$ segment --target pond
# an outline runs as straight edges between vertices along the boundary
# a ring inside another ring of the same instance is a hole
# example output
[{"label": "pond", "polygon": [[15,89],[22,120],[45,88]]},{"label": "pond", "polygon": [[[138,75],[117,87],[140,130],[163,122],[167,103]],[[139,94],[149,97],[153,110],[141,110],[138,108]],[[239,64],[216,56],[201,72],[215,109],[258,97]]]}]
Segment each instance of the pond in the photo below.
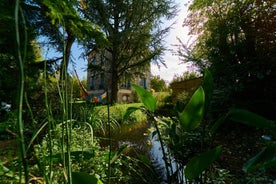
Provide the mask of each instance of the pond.
[{"label": "pond", "polygon": [[[147,122],[142,123],[124,124],[119,128],[112,131],[111,135],[112,139],[111,144],[112,150],[116,150],[126,143],[128,146],[127,151],[127,155],[135,157],[137,154],[142,155],[150,159],[152,165],[156,175],[157,183],[164,184],[166,183],[166,177],[164,164],[162,152],[160,148],[160,143],[156,139],[156,138],[152,136],[151,132],[148,130],[151,128],[151,124]],[[101,142],[104,146],[108,144],[107,141]]]}]

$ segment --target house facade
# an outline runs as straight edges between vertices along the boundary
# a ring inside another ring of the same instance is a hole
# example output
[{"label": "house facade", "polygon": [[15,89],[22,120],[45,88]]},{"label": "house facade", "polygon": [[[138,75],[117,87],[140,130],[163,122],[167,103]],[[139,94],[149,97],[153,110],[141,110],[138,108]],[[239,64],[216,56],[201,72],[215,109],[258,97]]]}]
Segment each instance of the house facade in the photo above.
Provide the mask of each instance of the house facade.
[{"label": "house facade", "polygon": [[[87,77],[87,90],[88,94],[94,96],[98,96],[106,92],[106,90],[111,88],[111,73],[107,72],[111,69],[110,61],[111,63],[112,54],[106,50],[101,51],[93,50],[87,53],[88,62]],[[117,97],[118,95],[117,103],[129,103],[137,101],[137,97],[135,96],[131,87],[131,83],[139,85],[148,90],[150,90],[150,76],[151,78],[150,66],[149,69],[142,72],[144,74],[139,76],[128,75],[132,72],[127,72],[122,76],[120,77],[120,81],[118,85],[118,92]]]}]

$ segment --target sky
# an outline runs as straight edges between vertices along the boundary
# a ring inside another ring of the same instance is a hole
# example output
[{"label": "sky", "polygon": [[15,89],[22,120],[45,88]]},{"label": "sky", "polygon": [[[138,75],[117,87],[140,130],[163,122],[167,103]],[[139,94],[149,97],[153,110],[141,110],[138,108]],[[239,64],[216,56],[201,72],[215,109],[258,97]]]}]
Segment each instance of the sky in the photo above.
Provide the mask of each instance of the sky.
[{"label": "sky", "polygon": [[[184,44],[188,44],[190,39],[189,34],[188,36],[189,28],[187,27],[183,27],[183,22],[186,17],[187,17],[188,11],[187,12],[188,7],[183,5],[187,2],[180,0],[175,0],[175,1],[179,6],[179,11],[178,16],[177,16],[172,20],[167,22],[166,25],[169,25],[175,22],[169,34],[165,39],[166,45],[168,49],[172,49],[176,52],[177,48],[175,45],[179,44],[178,37]],[[156,76],[160,76],[163,79],[168,82],[172,81],[173,77],[176,75],[181,75],[186,71],[188,71],[189,67],[185,64],[181,63],[178,56],[174,54],[170,51],[166,51],[168,52],[165,52],[164,59],[167,67],[163,66],[162,65],[159,69],[157,65],[151,65],[151,69],[152,75]]]},{"label": "sky", "polygon": [[[188,33],[189,29],[182,26],[184,20],[187,15],[187,6],[184,6],[187,0],[174,0],[179,6],[179,11],[178,15],[172,20],[165,22],[164,26],[171,25],[174,21],[175,23],[168,35],[165,39],[166,47],[169,49],[177,50],[177,47],[173,46],[179,43],[176,37],[180,38],[183,43],[188,43],[189,39]],[[161,64],[159,68],[157,65],[151,65],[151,72],[153,76],[159,76],[163,79],[168,83],[171,82],[174,76],[183,74],[186,70],[187,72],[189,68],[186,64],[181,63],[177,55],[175,55],[170,51],[166,51],[163,57],[165,61],[167,68]],[[79,45],[73,44],[72,48],[71,53],[73,59],[74,67],[76,70],[80,79],[86,79],[87,75],[86,69],[87,67],[87,60],[80,55],[84,52]],[[52,50],[49,50],[44,56],[46,59],[55,56],[56,53]],[[73,65],[69,66],[69,71],[73,72]]]}]

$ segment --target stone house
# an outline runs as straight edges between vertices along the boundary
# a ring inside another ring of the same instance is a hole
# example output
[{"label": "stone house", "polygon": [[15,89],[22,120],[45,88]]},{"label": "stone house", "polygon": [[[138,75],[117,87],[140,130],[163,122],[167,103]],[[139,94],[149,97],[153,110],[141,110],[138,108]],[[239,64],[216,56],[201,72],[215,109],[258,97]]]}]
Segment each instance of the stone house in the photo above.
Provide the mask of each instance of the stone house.
[{"label": "stone house", "polygon": [[[87,77],[87,91],[89,95],[93,95],[97,96],[103,94],[108,88],[110,91],[111,83],[111,73],[107,73],[110,69],[110,59],[112,58],[112,54],[106,50],[101,51],[94,49],[87,53],[88,62]],[[131,83],[139,85],[148,90],[150,90],[150,76],[151,78],[150,66],[149,69],[143,72],[143,76],[129,76],[126,74],[121,76],[119,86],[117,103],[129,103],[134,102],[137,100],[135,96],[131,87]]]}]

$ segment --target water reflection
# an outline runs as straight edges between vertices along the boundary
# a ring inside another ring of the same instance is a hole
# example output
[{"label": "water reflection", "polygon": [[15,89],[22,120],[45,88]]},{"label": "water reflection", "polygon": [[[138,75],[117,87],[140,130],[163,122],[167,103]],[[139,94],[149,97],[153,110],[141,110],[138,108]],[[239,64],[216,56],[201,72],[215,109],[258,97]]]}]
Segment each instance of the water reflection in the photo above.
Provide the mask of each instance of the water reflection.
[{"label": "water reflection", "polygon": [[[121,127],[116,129],[111,132],[112,141],[111,142],[112,150],[117,150],[121,145],[128,144],[127,153],[130,156],[135,157],[139,154],[145,156],[151,160],[151,163],[158,178],[158,183],[165,184],[165,180],[166,178],[164,162],[162,158],[162,152],[160,148],[160,144],[149,132],[149,128],[151,127],[150,123],[145,122],[143,123],[139,123],[127,124],[121,125]],[[102,146],[107,146],[109,141],[102,141]]]},{"label": "water reflection", "polygon": [[152,146],[150,150],[150,158],[153,166],[158,174],[159,178],[158,178],[161,184],[165,184],[167,183],[166,180],[165,165],[163,159],[163,155],[161,150],[161,146],[159,140],[158,142],[154,136],[153,139],[151,134],[148,138],[151,142]]}]

